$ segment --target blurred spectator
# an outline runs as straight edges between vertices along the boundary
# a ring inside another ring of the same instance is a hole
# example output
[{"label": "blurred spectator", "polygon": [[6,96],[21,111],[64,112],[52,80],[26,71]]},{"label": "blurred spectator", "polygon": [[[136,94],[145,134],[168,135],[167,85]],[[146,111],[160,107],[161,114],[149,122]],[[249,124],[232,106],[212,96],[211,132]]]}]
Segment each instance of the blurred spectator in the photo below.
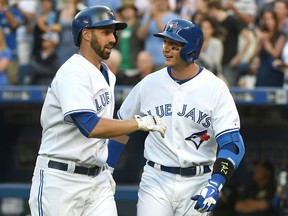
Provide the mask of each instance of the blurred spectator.
[{"label": "blurred spectator", "polygon": [[275,1],[276,0],[256,0],[258,7],[257,15],[255,21],[255,23],[258,27],[259,23],[259,18],[263,11],[267,9],[273,9]]},{"label": "blurred spectator", "polygon": [[114,48],[115,49],[112,49],[110,56],[108,59],[104,61],[112,72],[113,72],[116,77],[116,85],[125,85],[126,79],[127,78],[125,74],[121,71],[120,72],[120,67],[122,59],[122,55],[121,55],[120,51]]},{"label": "blurred spectator", "polygon": [[282,51],[281,55],[282,56],[278,59],[282,61],[280,62],[286,66],[288,66],[288,40],[286,40],[285,44]]},{"label": "blurred spectator", "polygon": [[134,86],[142,79],[149,74],[153,72],[154,65],[153,64],[153,60],[149,52],[145,51],[142,51],[138,53],[136,63],[137,66],[135,75],[129,76],[128,76],[126,80],[126,85]]},{"label": "blurred spectator", "polygon": [[222,0],[222,3],[225,9],[229,10],[230,11],[227,11],[236,16],[249,27],[253,27],[254,26],[254,22],[257,14],[257,5],[255,1],[256,0]]},{"label": "blurred spectator", "polygon": [[258,11],[261,12],[263,11],[261,10],[268,9],[272,9],[272,8],[274,4],[275,0],[256,0],[256,2],[258,6]]},{"label": "blurred spectator", "polygon": [[276,12],[278,18],[280,31],[283,31],[288,37],[288,4],[287,0],[275,0],[274,7],[273,7],[275,12]]},{"label": "blurred spectator", "polygon": [[[135,0],[135,5],[138,10],[138,14],[141,16],[145,14],[149,9],[150,11],[151,3],[154,0]],[[183,1],[181,0],[168,0],[169,6],[171,10],[171,11],[175,11],[178,10],[179,1]]]},{"label": "blurred spectator", "polygon": [[[244,23],[246,27],[249,31],[248,31],[250,43],[248,47],[245,47],[248,49],[243,50],[244,52],[240,61],[238,69],[238,73],[242,74],[242,72],[250,61],[255,51],[256,42],[256,38],[254,33],[253,31],[257,14],[257,7],[256,0],[222,0],[222,4],[223,4],[225,9],[231,14],[235,16]],[[246,41],[241,37],[243,36],[239,35],[238,49],[242,49],[243,46]]]},{"label": "blurred spectator", "polygon": [[137,13],[137,9],[134,4],[135,0],[122,0],[122,4],[118,11],[119,13],[120,19],[127,23],[128,27],[120,32],[119,34],[118,32],[118,41],[115,48],[119,50],[122,56],[122,60],[120,66],[120,71],[125,73],[128,70],[134,70],[136,67],[136,59],[139,52],[144,49],[144,47],[143,40],[139,40],[137,36],[137,31],[140,25],[141,20],[138,15]]},{"label": "blurred spectator", "polygon": [[198,11],[194,11],[196,12],[192,15],[191,20],[194,24],[199,25],[200,25],[202,20],[205,16],[205,14],[200,11],[196,10]]},{"label": "blurred spectator", "polygon": [[261,216],[277,216],[273,207],[273,200],[276,189],[276,185],[274,173],[274,168],[272,163],[268,161],[260,161],[255,164],[253,174],[253,183],[242,191],[238,195],[235,205],[236,216],[250,216],[254,215]]},{"label": "blurred spectator", "polygon": [[[116,77],[119,74],[120,70],[120,65],[122,60],[122,56],[119,50],[118,50],[114,48],[111,51],[110,57],[106,60],[104,60],[104,61],[112,72],[113,72]],[[117,79],[116,82],[117,84]]]},{"label": "blurred spectator", "polygon": [[174,12],[176,11],[177,1],[178,0],[168,0],[170,10]]},{"label": "blurred spectator", "polygon": [[17,51],[16,31],[19,26],[20,26],[22,21],[23,21],[23,16],[21,12],[18,8],[17,5],[17,1],[13,0],[7,1],[9,0],[1,0],[0,5],[0,27],[3,29],[7,46],[9,47],[12,53],[12,59],[7,70],[7,74],[9,82],[9,84],[13,85],[18,83],[18,69],[19,65]]},{"label": "blurred spectator", "polygon": [[237,86],[241,88],[253,89],[254,88],[256,83],[257,71],[259,67],[259,63],[260,59],[258,58],[252,58],[250,62],[246,65],[248,67],[244,69],[245,73],[241,74],[240,73],[240,78],[239,78]]},{"label": "blurred spectator", "polygon": [[27,74],[24,80],[24,84],[33,85],[50,85],[55,74],[61,65],[56,51],[56,46],[58,45],[59,41],[59,34],[56,32],[47,32],[42,35],[42,44],[41,48],[38,53],[35,54],[32,58],[30,62],[28,67]]},{"label": "blurred spectator", "polygon": [[36,18],[37,14],[37,8],[39,7],[38,2],[37,0],[19,0],[17,6],[21,12],[23,16],[23,21],[19,27],[17,29],[17,34],[18,54],[20,66],[22,64],[28,64],[26,63],[30,60],[30,56],[32,54],[28,52],[32,49],[33,34],[34,22]]},{"label": "blurred spectator", "polygon": [[0,29],[0,86],[7,85],[9,85],[9,82],[7,76],[7,70],[12,58],[12,53],[9,47],[6,46],[5,36],[3,31],[1,27]]},{"label": "blurred spectator", "polygon": [[181,8],[179,12],[181,16],[182,17],[186,19],[191,19],[191,18],[197,9],[196,8],[196,1],[198,0],[182,0],[182,3]]},{"label": "blurred spectator", "polygon": [[158,32],[163,30],[166,23],[170,20],[179,16],[179,15],[175,13],[170,9],[168,0],[153,0],[151,3],[151,9],[146,12],[142,19],[141,24],[138,30],[137,34],[139,39],[144,40],[144,49],[149,52],[152,57],[154,66],[154,70],[161,68],[165,65],[164,62],[164,58],[162,54],[162,49],[161,49],[163,42],[162,40],[152,35],[156,32]]},{"label": "blurred spectator", "polygon": [[257,40],[257,47],[255,57],[260,59],[260,65],[257,74],[256,87],[263,86],[267,86],[282,87],[284,80],[284,76],[283,72],[279,71],[277,68],[273,67],[273,63],[275,59],[280,59],[286,40],[285,34],[279,30],[278,19],[275,11],[271,9],[266,9],[268,10],[264,10],[260,17],[259,22],[259,28],[255,29],[256,36]]},{"label": "blurred spectator", "polygon": [[141,51],[137,56],[137,68],[140,80],[142,79],[149,74],[153,72],[154,65],[153,64],[153,60],[150,54],[151,53],[149,53],[145,51]]},{"label": "blurred spectator", "polygon": [[208,4],[209,0],[195,0],[195,5],[196,11],[198,11],[204,14],[204,15],[208,15],[209,11],[208,10]]},{"label": "blurred spectator", "polygon": [[141,51],[137,56],[136,65],[136,69],[133,74],[129,76],[124,73],[120,70],[120,65],[122,58],[122,56],[118,49],[112,49],[112,51],[109,58],[105,62],[113,73],[115,74],[116,78],[116,85],[122,85],[133,86],[135,85],[148,74],[153,72],[153,61],[149,53],[145,51]]},{"label": "blurred spectator", "polygon": [[[54,0],[56,10],[59,11],[62,9],[63,9],[64,5],[66,4],[66,0],[58,1],[60,0]],[[87,7],[84,0],[78,0],[77,9],[82,10],[86,8]]]},{"label": "blurred spectator", "polygon": [[138,13],[141,17],[142,16],[149,10],[150,10],[150,0],[135,0],[135,5],[138,11]]},{"label": "blurred spectator", "polygon": [[[218,36],[219,32],[218,33],[217,25],[214,20],[210,17],[206,17],[202,18],[202,20],[200,24],[200,26],[203,31],[204,40],[201,53],[198,60],[201,65],[205,67],[209,70],[217,75],[218,73],[222,73],[222,68],[223,48],[223,44],[221,40]],[[217,55],[215,55],[215,51],[217,51]]]},{"label": "blurred spectator", "polygon": [[79,52],[79,48],[74,45],[73,38],[72,33],[71,35],[72,29],[72,22],[75,16],[75,15],[81,10],[77,7],[81,0],[64,0],[62,3],[62,8],[58,11],[57,16],[56,23],[59,23],[61,27],[60,36],[60,41],[57,48],[58,56],[61,64],[62,64],[75,53]]},{"label": "blurred spectator", "polygon": [[198,25],[200,25],[202,18],[209,15],[208,8],[208,4],[209,0],[195,0],[195,10],[190,19],[192,22]]},{"label": "blurred spectator", "polygon": [[38,0],[19,0],[17,5],[19,9],[23,15],[23,21],[21,25],[17,28],[17,51],[19,62],[18,79],[18,83],[22,83],[25,75],[27,71],[27,66],[31,58],[32,50],[33,39],[33,34],[36,16],[37,14],[37,8],[39,7],[38,2]]},{"label": "blurred spectator", "polygon": [[[241,62],[241,60],[245,54],[246,50],[249,48],[250,44],[249,32],[244,23],[238,18],[232,15],[229,15],[227,11],[223,8],[219,0],[213,0],[208,3],[209,15],[213,18],[217,20],[220,27],[221,33],[224,35],[223,40],[224,52],[222,62],[222,68],[223,74],[227,80],[229,86],[236,86],[239,76],[238,72],[238,68]],[[240,36],[242,39],[242,45],[243,46],[239,47],[239,40]]]},{"label": "blurred spectator", "polygon": [[135,5],[138,11],[138,14],[141,16],[143,16],[147,11],[148,10],[150,9],[150,0],[135,0]]},{"label": "blurred spectator", "polygon": [[113,73],[115,74],[116,78],[116,85],[123,85],[132,86],[136,85],[139,81],[147,75],[153,72],[153,61],[151,56],[148,52],[144,51],[139,52],[137,56],[136,63],[136,68],[135,73],[129,76],[122,72],[120,68],[120,64],[122,60],[122,56],[118,49],[112,49],[109,59],[105,60],[105,62]]},{"label": "blurred spectator", "polygon": [[276,196],[275,197],[275,207],[278,211],[278,216],[287,216],[288,214],[288,163],[285,168],[279,172],[278,179]]},{"label": "blurred spectator", "polygon": [[57,20],[57,13],[55,9],[54,2],[53,0],[40,0],[40,6],[39,11],[37,15],[36,22],[33,34],[34,39],[33,42],[33,46],[32,55],[34,55],[39,52],[39,50],[41,47],[41,41],[42,34],[46,32],[55,31],[60,32],[61,30],[61,26],[56,22]]},{"label": "blurred spectator", "polygon": [[88,7],[94,6],[97,5],[102,5],[107,6],[113,10],[115,12],[120,8],[121,4],[121,0],[84,0],[85,5]]},{"label": "blurred spectator", "polygon": [[276,69],[283,72],[284,74],[283,88],[288,89],[288,40],[286,40],[286,42],[284,46],[282,51],[281,56],[280,58],[276,58],[272,63],[272,66]]},{"label": "blurred spectator", "polygon": [[192,21],[197,24],[201,23],[194,20],[193,19],[198,15],[196,14],[201,14],[204,16],[206,16],[208,11],[208,1],[210,0],[183,0],[183,3],[180,12],[181,17],[192,20]]}]

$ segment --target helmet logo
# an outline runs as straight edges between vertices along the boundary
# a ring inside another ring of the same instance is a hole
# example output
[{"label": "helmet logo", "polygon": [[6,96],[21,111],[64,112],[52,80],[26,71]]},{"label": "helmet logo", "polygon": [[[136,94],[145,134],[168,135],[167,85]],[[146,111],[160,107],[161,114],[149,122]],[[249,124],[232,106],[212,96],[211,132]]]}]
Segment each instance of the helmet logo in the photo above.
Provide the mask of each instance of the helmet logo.
[{"label": "helmet logo", "polygon": [[115,17],[113,11],[107,11],[108,17],[110,18],[111,16],[111,19],[115,20]]},{"label": "helmet logo", "polygon": [[176,28],[178,27],[178,22],[170,22],[168,25],[167,31],[168,30],[169,31],[170,30],[171,31]]}]

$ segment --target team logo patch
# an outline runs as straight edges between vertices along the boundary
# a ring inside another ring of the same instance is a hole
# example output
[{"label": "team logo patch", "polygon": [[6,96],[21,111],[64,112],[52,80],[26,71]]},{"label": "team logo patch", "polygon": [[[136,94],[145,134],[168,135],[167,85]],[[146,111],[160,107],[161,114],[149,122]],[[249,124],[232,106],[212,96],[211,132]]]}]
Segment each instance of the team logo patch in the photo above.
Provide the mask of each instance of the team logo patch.
[{"label": "team logo patch", "polygon": [[168,26],[167,31],[171,31],[176,28],[178,27],[178,22],[172,22],[168,24]]},{"label": "team logo patch", "polygon": [[178,24],[178,22],[173,22],[169,24],[169,27],[172,28],[177,28]]},{"label": "team logo patch", "polygon": [[207,132],[207,130],[205,130],[198,132],[194,133],[188,137],[185,138],[185,140],[192,141],[194,144],[197,150],[198,150],[200,146],[203,142],[208,140],[210,139],[210,135]]},{"label": "team logo patch", "polygon": [[108,17],[110,17],[115,20],[115,17],[113,12],[111,11],[107,11]]}]

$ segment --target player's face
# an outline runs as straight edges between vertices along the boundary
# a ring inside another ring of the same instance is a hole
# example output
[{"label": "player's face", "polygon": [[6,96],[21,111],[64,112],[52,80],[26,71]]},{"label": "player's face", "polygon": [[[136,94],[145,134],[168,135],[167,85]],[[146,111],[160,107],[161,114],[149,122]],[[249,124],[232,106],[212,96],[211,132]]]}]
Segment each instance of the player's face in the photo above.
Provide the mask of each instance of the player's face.
[{"label": "player's face", "polygon": [[110,54],[113,47],[116,42],[115,34],[115,29],[113,26],[109,26],[109,27],[101,29],[90,29],[92,30],[92,34],[91,38],[90,45],[95,54],[99,56],[101,59],[106,60],[110,57]]},{"label": "player's face", "polygon": [[180,55],[180,51],[183,47],[184,45],[174,40],[172,40],[168,38],[164,38],[163,43],[162,51],[165,59],[165,63],[167,67],[173,67],[177,66],[182,63],[183,63],[183,61]]}]

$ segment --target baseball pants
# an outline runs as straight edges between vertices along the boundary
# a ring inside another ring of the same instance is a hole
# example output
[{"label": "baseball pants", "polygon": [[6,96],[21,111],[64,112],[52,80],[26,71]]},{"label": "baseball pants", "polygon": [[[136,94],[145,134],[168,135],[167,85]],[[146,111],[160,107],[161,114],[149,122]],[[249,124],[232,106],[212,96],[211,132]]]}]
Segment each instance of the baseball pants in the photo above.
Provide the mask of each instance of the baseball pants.
[{"label": "baseball pants", "polygon": [[[48,168],[48,162],[50,158],[38,156],[32,180],[32,185],[30,193],[29,204],[32,216],[40,216],[44,215],[59,216],[69,215],[70,216],[117,216],[117,210],[114,198],[115,187],[115,183],[109,170],[105,169],[95,176],[91,176],[72,173],[73,169],[68,168],[71,172]],[[71,164],[69,160],[69,166]]]},{"label": "baseball pants", "polygon": [[196,202],[191,200],[192,196],[200,193],[201,189],[207,185],[207,182],[210,177],[211,173],[197,175],[190,177],[186,177],[170,173],[156,169],[148,165],[146,165],[143,172],[138,194],[137,212],[137,216],[157,216],[161,215],[170,216],[208,216],[210,213],[200,213],[193,208]]}]

